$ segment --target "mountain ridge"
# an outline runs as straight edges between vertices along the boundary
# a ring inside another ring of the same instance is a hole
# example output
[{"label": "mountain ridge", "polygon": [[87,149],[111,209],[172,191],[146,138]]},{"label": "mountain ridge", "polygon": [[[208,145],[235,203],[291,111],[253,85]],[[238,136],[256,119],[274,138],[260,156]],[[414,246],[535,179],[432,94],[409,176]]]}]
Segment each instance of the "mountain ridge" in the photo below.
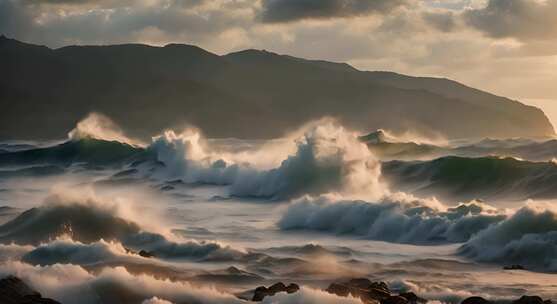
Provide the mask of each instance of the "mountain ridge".
[{"label": "mountain ridge", "polygon": [[411,130],[424,134],[441,134],[449,138],[476,137],[538,137],[555,135],[553,127],[543,112],[537,108],[472,88],[448,79],[409,76],[385,71],[361,71],[345,63],[311,60],[252,49],[219,56],[196,46],[180,44],[169,44],[163,47],[134,44],[98,46],[67,46],[55,49],[26,43],[2,36],[0,40],[0,63],[4,76],[0,80],[0,102],[4,110],[0,117],[0,139],[61,138],[79,120],[92,111],[102,112],[112,118],[134,137],[147,138],[166,128],[179,127],[185,123],[195,125],[211,137],[265,138],[278,137],[308,121],[327,116],[335,118],[348,127],[364,131],[381,128],[397,131]]}]

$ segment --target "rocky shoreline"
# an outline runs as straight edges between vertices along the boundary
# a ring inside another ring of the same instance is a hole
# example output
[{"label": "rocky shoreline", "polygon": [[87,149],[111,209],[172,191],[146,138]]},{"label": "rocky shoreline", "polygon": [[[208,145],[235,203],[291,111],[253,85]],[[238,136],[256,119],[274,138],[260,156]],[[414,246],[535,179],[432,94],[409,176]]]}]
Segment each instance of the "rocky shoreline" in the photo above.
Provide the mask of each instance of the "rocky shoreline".
[{"label": "rocky shoreline", "polygon": [[20,279],[14,276],[10,276],[0,279],[0,303],[5,304],[62,304],[52,299],[43,298],[41,294],[31,288],[25,283]]},{"label": "rocky shoreline", "polygon": [[[405,292],[397,293],[393,292],[385,282],[374,282],[366,278],[355,278],[344,281],[332,282],[324,291],[342,297],[351,297],[359,299],[364,304],[426,304],[428,300],[420,297],[413,292]],[[5,304],[62,304],[52,299],[45,298],[38,292],[29,287],[27,284],[17,277],[13,276],[9,276],[4,278],[0,279],[0,303]],[[293,294],[300,290],[300,285],[291,282],[287,285],[282,282],[278,282],[267,287],[263,285],[236,295],[240,299],[252,302],[261,302],[267,297],[271,297],[279,293]],[[469,297],[460,302],[460,304],[546,304],[552,304],[551,300],[542,298],[538,296],[525,295],[515,300],[490,300],[477,296]]]},{"label": "rocky shoreline", "polygon": [[[393,292],[385,282],[374,282],[366,278],[354,278],[346,281],[334,282],[329,285],[324,291],[342,297],[346,297],[350,296],[354,298],[360,299],[363,304],[426,304],[428,300],[420,297],[413,292],[405,292],[397,293]],[[253,290],[247,291],[237,296],[240,298],[257,302],[262,301],[267,296],[272,296],[279,292],[296,293],[299,289],[299,285],[292,283],[287,286],[283,282],[279,282],[268,287],[260,286]],[[477,296],[469,297],[461,301],[460,304],[495,304],[499,303],[520,304],[552,304],[552,301],[548,299],[545,300],[538,296],[525,295],[515,300],[490,300]]]}]

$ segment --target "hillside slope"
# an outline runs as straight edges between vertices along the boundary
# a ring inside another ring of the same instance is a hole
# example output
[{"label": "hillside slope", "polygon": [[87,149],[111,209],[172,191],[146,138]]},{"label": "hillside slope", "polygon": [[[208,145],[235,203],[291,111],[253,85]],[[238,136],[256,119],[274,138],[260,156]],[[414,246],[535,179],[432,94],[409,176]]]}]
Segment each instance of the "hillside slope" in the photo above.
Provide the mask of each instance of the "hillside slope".
[{"label": "hillside slope", "polygon": [[73,46],[55,49],[24,43],[1,36],[0,41],[0,106],[0,139],[60,138],[91,110],[101,112],[112,118],[133,136],[146,138],[167,127],[181,127],[187,124],[198,126],[210,137],[270,138],[279,136],[309,120],[329,116],[335,117],[348,127],[364,130],[383,128],[398,131],[410,129],[425,133],[430,132],[441,133],[450,138],[477,137],[549,136],[554,134],[553,128],[541,110],[521,103],[466,87],[458,83],[442,79],[411,77],[392,73],[359,71],[346,64],[308,60],[261,51],[250,50],[219,56],[194,46],[173,44],[161,48],[136,44],[105,46]]}]

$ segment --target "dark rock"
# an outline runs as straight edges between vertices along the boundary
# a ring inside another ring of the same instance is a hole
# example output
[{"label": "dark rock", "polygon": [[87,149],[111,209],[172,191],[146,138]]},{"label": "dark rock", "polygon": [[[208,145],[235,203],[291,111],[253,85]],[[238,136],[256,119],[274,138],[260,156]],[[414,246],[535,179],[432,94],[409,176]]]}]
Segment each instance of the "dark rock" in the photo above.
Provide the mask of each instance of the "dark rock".
[{"label": "dark rock", "polygon": [[286,292],[289,294],[295,293],[295,292],[299,291],[300,288],[299,285],[295,284],[296,283],[293,283],[289,284],[286,288]]},{"label": "dark rock", "polygon": [[512,302],[514,304],[544,304],[544,302],[542,298],[538,296],[530,296],[524,295],[519,299]]},{"label": "dark rock", "polygon": [[373,282],[366,278],[356,278],[349,280],[346,284],[346,285],[363,289],[368,289],[373,283]]},{"label": "dark rock", "polygon": [[161,186],[161,191],[170,191],[175,189],[175,187],[170,185],[166,185],[162,187]]},{"label": "dark rock", "polygon": [[389,293],[390,294],[391,292],[388,286],[385,282],[373,282],[370,287],[371,288],[384,291],[385,293]]},{"label": "dark rock", "polygon": [[[361,299],[365,303],[377,303],[382,300],[391,297],[390,291],[386,283],[382,282],[372,282],[365,278],[359,278],[355,279],[352,279],[347,282],[341,283],[333,283],[325,290],[331,294],[335,294],[338,296],[345,297],[349,295]],[[405,299],[404,299],[405,303],[409,302]]]},{"label": "dark rock", "polygon": [[350,288],[346,285],[341,284],[337,283],[331,283],[327,289],[324,291],[327,291],[329,293],[337,295],[337,296],[346,297],[350,294]]},{"label": "dark rock", "polygon": [[260,286],[255,289],[254,296],[253,295],[252,301],[261,301],[267,296],[270,294],[268,290],[265,286]]},{"label": "dark rock", "polygon": [[388,286],[385,282],[373,282],[366,278],[354,278],[356,279],[352,279],[345,284],[349,286],[367,290],[372,289],[382,291],[386,294],[390,294],[390,290]]},{"label": "dark rock", "polygon": [[400,296],[391,296],[381,299],[380,303],[383,304],[408,304],[409,301],[404,297]]},{"label": "dark rock", "polygon": [[0,280],[0,303],[5,304],[61,304],[54,300],[42,297],[40,293],[32,289],[21,280],[18,278],[13,276],[9,276]]},{"label": "dark rock", "polygon": [[226,271],[230,274],[243,274],[243,271],[237,268],[238,267],[231,266],[226,269]]},{"label": "dark rock", "polygon": [[267,296],[274,296],[276,293],[283,292],[290,294],[297,292],[299,289],[299,285],[292,283],[287,286],[283,282],[279,282],[272,285],[268,288],[264,286],[257,287],[254,292],[253,296],[252,301],[261,301]]},{"label": "dark rock", "polygon": [[150,258],[154,257],[154,254],[151,252],[144,250],[140,250],[138,254],[143,257],[148,258]]},{"label": "dark rock", "polygon": [[284,291],[286,291],[286,285],[285,285],[281,282],[279,282],[272,285],[268,288],[268,291],[273,294]]},{"label": "dark rock", "polygon": [[406,298],[410,304],[425,303],[427,303],[427,300],[419,297],[414,293],[412,292],[406,292],[404,293],[400,293],[399,296]]},{"label": "dark rock", "polygon": [[138,252],[126,247],[124,247],[126,253],[130,254],[139,255],[143,257],[148,258],[154,257],[154,254],[151,252],[145,250],[141,250]]},{"label": "dark rock", "polygon": [[481,297],[473,296],[475,297],[471,297],[467,298],[460,303],[462,304],[490,304],[491,302]]},{"label": "dark rock", "polygon": [[525,267],[521,265],[515,264],[516,265],[512,265],[503,267],[504,270],[525,270]]},{"label": "dark rock", "polygon": [[368,289],[367,292],[368,297],[372,298],[373,299],[380,300],[388,297],[391,296],[390,292],[385,290],[382,288],[376,288],[372,287]]}]

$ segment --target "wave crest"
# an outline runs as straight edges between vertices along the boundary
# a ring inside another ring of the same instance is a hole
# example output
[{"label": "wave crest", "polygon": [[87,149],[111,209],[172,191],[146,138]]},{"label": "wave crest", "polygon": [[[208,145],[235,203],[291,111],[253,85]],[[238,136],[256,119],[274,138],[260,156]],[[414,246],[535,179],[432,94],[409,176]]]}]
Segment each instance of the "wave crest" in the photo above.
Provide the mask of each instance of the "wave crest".
[{"label": "wave crest", "polygon": [[503,220],[505,216],[493,212],[492,208],[484,208],[482,203],[475,202],[461,205],[456,208],[441,209],[438,202],[417,199],[399,194],[384,198],[375,203],[363,201],[342,200],[338,201],[323,197],[315,198],[307,197],[291,205],[281,219],[278,224],[281,229],[305,229],[331,232],[339,234],[354,234],[376,240],[414,244],[448,242],[455,243],[467,241],[470,237],[492,224]]},{"label": "wave crest", "polygon": [[107,141],[117,141],[121,143],[125,143],[136,146],[143,146],[144,144],[140,141],[127,137],[117,124],[112,121],[109,117],[99,113],[93,112],[77,123],[76,127],[68,133],[68,138],[73,141],[90,138]]},{"label": "wave crest", "polygon": [[[80,254],[99,256],[103,255],[108,257],[111,251],[103,240],[116,242],[135,251],[145,250],[162,259],[219,260],[230,260],[243,256],[242,252],[218,243],[174,240],[160,233],[145,231],[144,228],[129,218],[135,218],[130,210],[123,210],[122,202],[115,204],[108,202],[103,202],[93,197],[86,197],[75,195],[65,196],[61,194],[54,194],[47,198],[43,205],[26,211],[14,219],[0,226],[0,242],[39,246],[45,244],[36,249],[45,253],[52,258],[58,258],[59,262],[80,258]],[[76,242],[50,242],[60,237],[67,237]],[[27,257],[33,259],[33,254]]]},{"label": "wave crest", "polygon": [[207,152],[198,132],[186,132],[184,136],[177,136],[172,132],[167,132],[162,136],[156,138],[151,146],[157,153],[158,159],[166,164],[168,168],[167,174],[175,178],[179,177],[188,182],[198,182],[230,186],[231,195],[275,198],[280,199],[290,198],[302,194],[319,194],[333,192],[348,194],[378,195],[384,190],[379,180],[380,172],[380,165],[364,144],[359,141],[356,135],[332,123],[311,126],[296,142],[296,152],[284,159],[278,167],[268,170],[260,170],[254,164],[235,161],[234,157]]},{"label": "wave crest", "polygon": [[529,205],[520,209],[508,219],[490,227],[481,232],[470,240],[459,249],[460,254],[477,261],[507,264],[521,264],[535,269],[549,271],[557,271],[557,213],[542,207]]}]

